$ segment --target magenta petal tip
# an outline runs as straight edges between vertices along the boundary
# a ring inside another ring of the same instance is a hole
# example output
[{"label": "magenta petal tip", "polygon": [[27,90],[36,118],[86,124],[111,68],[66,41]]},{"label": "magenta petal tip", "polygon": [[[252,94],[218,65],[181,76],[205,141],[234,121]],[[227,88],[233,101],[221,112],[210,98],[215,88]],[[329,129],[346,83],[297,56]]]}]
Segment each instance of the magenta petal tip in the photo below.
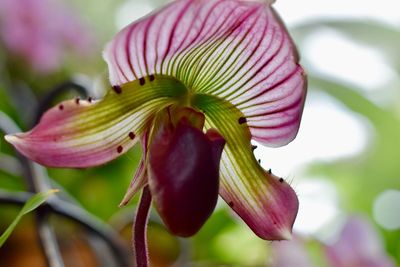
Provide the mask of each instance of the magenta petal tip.
[{"label": "magenta petal tip", "polygon": [[299,204],[297,196],[294,190],[281,178],[279,178],[271,174],[268,178],[270,183],[270,191],[268,204],[264,208],[267,215],[268,213],[269,220],[265,219],[264,223],[258,225],[257,229],[253,229],[257,235],[264,239],[273,240],[291,240],[292,236],[292,231],[293,225],[297,216]]},{"label": "magenta petal tip", "polygon": [[251,194],[245,198],[249,201],[237,201],[232,193],[227,191],[223,186],[221,194],[230,207],[243,219],[256,235],[265,240],[291,240],[292,236],[292,228],[297,215],[299,204],[297,196],[293,189],[282,179],[266,172],[264,184],[259,185],[257,190],[247,193]]},{"label": "magenta petal tip", "polygon": [[4,136],[4,139],[9,143],[15,147],[18,151],[24,155],[29,157],[30,155],[28,149],[29,151],[29,147],[26,145],[24,141],[25,133],[18,133],[14,134],[9,134]]}]

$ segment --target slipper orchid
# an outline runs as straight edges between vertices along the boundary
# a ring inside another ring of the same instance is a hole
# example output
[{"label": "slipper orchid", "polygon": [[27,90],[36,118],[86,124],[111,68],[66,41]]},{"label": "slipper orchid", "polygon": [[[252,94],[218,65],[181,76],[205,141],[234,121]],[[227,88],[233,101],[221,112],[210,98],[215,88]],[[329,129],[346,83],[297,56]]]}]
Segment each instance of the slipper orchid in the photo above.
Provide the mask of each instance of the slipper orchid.
[{"label": "slipper orchid", "polygon": [[[140,189],[144,189],[135,224],[144,231],[143,216],[147,216],[152,198],[159,213],[170,231],[181,236],[189,236],[196,233],[214,209],[218,193],[260,238],[271,240],[288,239],[298,210],[298,201],[295,192],[284,180],[263,169],[253,155],[252,139],[269,146],[284,146],[296,136],[300,122],[306,91],[305,73],[299,64],[295,46],[278,16],[267,1],[213,0],[178,0],[124,28],[106,47],[104,57],[108,64],[112,90],[100,101],[71,100],[63,102],[45,113],[38,125],[29,132],[6,136],[7,140],[26,156],[46,166],[83,168],[103,164],[121,155],[140,140],[143,148],[143,156],[136,173],[121,205],[125,205]],[[137,226],[135,236],[144,238]]]}]

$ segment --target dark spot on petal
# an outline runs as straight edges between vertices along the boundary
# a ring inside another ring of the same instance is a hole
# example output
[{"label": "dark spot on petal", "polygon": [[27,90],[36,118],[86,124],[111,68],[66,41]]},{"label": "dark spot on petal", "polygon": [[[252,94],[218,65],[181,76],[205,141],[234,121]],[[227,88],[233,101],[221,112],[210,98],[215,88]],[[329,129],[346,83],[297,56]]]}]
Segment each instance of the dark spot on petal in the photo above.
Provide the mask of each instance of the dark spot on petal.
[{"label": "dark spot on petal", "polygon": [[258,159],[258,163],[261,164],[261,159]]},{"label": "dark spot on petal", "polygon": [[89,97],[88,100],[89,103],[91,103],[93,99],[91,98],[93,97]]},{"label": "dark spot on petal", "polygon": [[117,94],[121,94],[122,93],[122,89],[119,85],[115,85],[114,87],[113,85],[113,89]]},{"label": "dark spot on petal", "polygon": [[252,151],[253,151],[258,147],[256,145],[252,145]]},{"label": "dark spot on petal", "polygon": [[283,177],[282,179],[281,177],[279,180],[280,183],[283,183],[284,181]]},{"label": "dark spot on petal", "polygon": [[118,146],[117,148],[117,152],[120,153],[123,151],[123,147],[122,146]]},{"label": "dark spot on petal", "polygon": [[59,110],[63,110],[64,108],[64,107],[61,103],[59,106]]},{"label": "dark spot on petal", "polygon": [[75,102],[78,106],[80,103],[80,98],[78,97],[76,99],[75,97]]},{"label": "dark spot on petal", "polygon": [[244,117],[240,117],[238,121],[240,123],[238,124],[243,124],[247,122],[247,119]]},{"label": "dark spot on petal", "polygon": [[268,171],[269,174],[272,174],[272,170],[270,168]]},{"label": "dark spot on petal", "polygon": [[145,83],[145,79],[144,78],[140,78],[139,81],[139,82],[142,87]]},{"label": "dark spot on petal", "polygon": [[228,205],[231,207],[234,207],[234,203],[231,201],[229,203],[228,201]]},{"label": "dark spot on petal", "polygon": [[155,76],[154,75],[150,75],[149,78],[150,81],[154,81],[155,80]]},{"label": "dark spot on petal", "polygon": [[135,138],[135,134],[133,132],[129,132],[129,138],[133,140]]}]

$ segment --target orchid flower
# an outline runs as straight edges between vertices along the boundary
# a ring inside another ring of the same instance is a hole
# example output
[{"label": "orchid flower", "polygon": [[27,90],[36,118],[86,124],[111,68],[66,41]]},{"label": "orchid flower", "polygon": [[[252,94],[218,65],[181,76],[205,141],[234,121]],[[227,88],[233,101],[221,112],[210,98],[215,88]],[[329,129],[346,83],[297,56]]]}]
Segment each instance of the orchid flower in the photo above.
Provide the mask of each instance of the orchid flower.
[{"label": "orchid flower", "polygon": [[384,250],[381,238],[378,233],[369,222],[361,217],[352,217],[347,222],[341,232],[338,240],[333,244],[325,248],[328,261],[332,267],[394,267],[395,265],[391,259]]},{"label": "orchid flower", "polygon": [[123,154],[140,140],[143,150],[141,161],[121,205],[125,205],[139,190],[144,189],[135,224],[136,254],[145,253],[145,224],[152,199],[167,228],[176,235],[187,237],[196,233],[213,211],[219,194],[225,201],[259,237],[269,240],[288,239],[298,210],[298,199],[293,189],[282,179],[263,169],[254,156],[251,140],[273,147],[287,144],[297,135],[306,93],[306,79],[293,43],[278,15],[267,1],[213,0],[177,0],[124,28],[106,47],[104,55],[109,67],[109,75],[112,86],[104,98],[97,101],[75,99],[63,102],[45,113],[38,125],[29,132],[5,136],[7,141],[14,145],[22,154],[45,166],[84,168],[103,164]]},{"label": "orchid flower", "polygon": [[[271,244],[272,256],[272,263],[267,266],[276,267],[286,267],[297,266],[312,267],[316,266],[337,267],[394,267],[395,265],[393,261],[384,249],[381,238],[376,230],[367,219],[357,216],[353,216],[348,218],[343,228],[338,235],[336,240],[331,244],[327,245],[314,240],[306,240],[297,236],[289,241],[275,242]],[[313,261],[309,249],[307,248],[310,241],[314,243],[317,242],[321,252],[326,252],[320,255],[320,262]]]},{"label": "orchid flower", "polygon": [[11,53],[20,57],[26,60],[34,71],[41,73],[48,73],[58,70],[61,64],[65,48],[70,48],[81,55],[88,55],[95,42],[93,37],[79,18],[69,9],[63,6],[61,0],[0,0],[0,40]]}]

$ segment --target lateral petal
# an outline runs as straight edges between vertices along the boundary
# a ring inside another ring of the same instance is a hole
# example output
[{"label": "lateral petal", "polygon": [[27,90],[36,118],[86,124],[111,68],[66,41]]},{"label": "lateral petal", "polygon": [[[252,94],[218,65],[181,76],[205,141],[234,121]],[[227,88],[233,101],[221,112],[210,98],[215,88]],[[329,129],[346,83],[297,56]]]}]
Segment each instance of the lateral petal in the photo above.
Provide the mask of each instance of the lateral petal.
[{"label": "lateral petal", "polygon": [[107,162],[121,155],[134,145],[138,139],[149,126],[156,111],[177,101],[181,95],[187,91],[183,85],[174,78],[162,76],[154,77],[130,82],[121,86],[115,87],[100,101],[69,100],[62,103],[46,112],[37,126],[28,132],[5,136],[6,140],[12,144],[24,155],[41,164],[52,167],[72,167],[81,168],[99,165]]},{"label": "lateral petal", "polygon": [[216,128],[226,140],[226,144],[222,155],[220,167],[221,174],[220,189],[220,195],[231,207],[248,225],[259,237],[269,240],[273,240],[290,239],[292,227],[298,211],[298,200],[296,195],[292,188],[282,179],[265,170],[259,165],[252,152],[251,142],[250,144],[251,134],[248,127],[245,123],[240,124],[243,114],[229,102],[207,95],[197,95],[193,100],[193,104],[199,109],[204,111],[206,115],[206,127],[211,128]]}]

